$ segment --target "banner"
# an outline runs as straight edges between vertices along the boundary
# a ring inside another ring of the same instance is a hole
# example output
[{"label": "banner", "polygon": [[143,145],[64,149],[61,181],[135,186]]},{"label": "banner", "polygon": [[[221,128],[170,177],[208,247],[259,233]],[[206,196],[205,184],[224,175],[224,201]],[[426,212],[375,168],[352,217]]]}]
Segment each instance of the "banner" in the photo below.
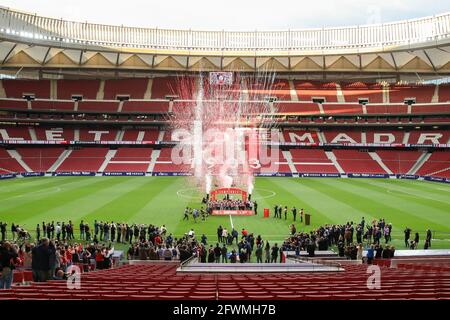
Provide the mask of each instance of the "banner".
[{"label": "banner", "polygon": [[212,215],[226,215],[245,216],[249,216],[254,214],[253,210],[213,210],[212,213]]},{"label": "banner", "polygon": [[96,172],[82,172],[75,171],[71,172],[56,172],[52,173],[52,176],[95,176],[96,174]]},{"label": "banner", "polygon": [[210,192],[211,200],[214,201],[216,200],[216,196],[219,194],[223,194],[227,195],[231,194],[236,195],[236,194],[241,195],[243,201],[247,201],[247,192],[241,189],[237,188],[218,188],[220,189],[216,189]]},{"label": "banner", "polygon": [[192,173],[186,172],[152,172],[151,175],[154,176],[192,176]]},{"label": "banner", "polygon": [[15,178],[16,176],[16,174],[1,174],[0,176],[0,180],[4,179],[8,179]]},{"label": "banner", "polygon": [[103,172],[102,176],[145,176],[145,172]]},{"label": "banner", "polygon": [[23,177],[30,177],[43,176],[46,174],[43,172],[26,172],[19,174]]},{"label": "banner", "polygon": [[353,173],[349,173],[346,175],[350,178],[388,178],[391,176],[388,174],[367,174]]},{"label": "banner", "polygon": [[333,177],[338,178],[336,177],[341,177],[341,174],[337,173],[299,173],[298,175],[301,177]]},{"label": "banner", "polygon": [[[340,147],[344,146],[353,148],[368,147],[379,148],[377,147],[390,148],[427,148],[446,149],[450,149],[450,144],[402,144],[396,143],[392,144],[372,143],[320,143],[288,142],[279,142],[261,141],[260,145],[276,146],[299,147]],[[70,141],[36,140],[0,140],[0,144],[11,145],[90,145],[147,145],[176,145],[180,142],[174,141],[99,141]]]}]

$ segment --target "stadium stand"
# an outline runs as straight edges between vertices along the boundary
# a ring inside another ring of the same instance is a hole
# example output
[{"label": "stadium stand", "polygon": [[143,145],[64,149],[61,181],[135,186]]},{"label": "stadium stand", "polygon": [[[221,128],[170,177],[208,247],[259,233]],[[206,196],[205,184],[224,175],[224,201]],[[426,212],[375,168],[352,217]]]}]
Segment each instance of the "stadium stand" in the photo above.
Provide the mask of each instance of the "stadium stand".
[{"label": "stadium stand", "polygon": [[367,99],[369,103],[383,103],[383,89],[381,85],[374,83],[353,82],[351,83],[341,83],[341,89],[346,103],[347,102],[359,102],[359,99]]},{"label": "stadium stand", "polygon": [[23,161],[35,172],[47,172],[56,161],[64,150],[63,148],[58,148],[50,147],[48,148],[17,148],[16,150],[21,156]]},{"label": "stadium stand", "polygon": [[16,159],[11,156],[5,148],[0,148],[0,166],[1,170],[7,173],[16,172],[25,172],[25,169],[20,165]]},{"label": "stadium stand", "polygon": [[342,168],[346,173],[356,173],[360,174],[364,173],[373,174],[386,174],[387,172],[374,160],[370,156],[367,152],[355,150],[344,150],[336,149],[332,151],[336,157],[338,162]]},{"label": "stadium stand", "polygon": [[81,80],[57,80],[57,98],[60,99],[67,100],[72,99],[73,96],[80,96],[84,99],[96,99],[100,86],[100,80],[88,80],[85,79]]},{"label": "stadium stand", "polygon": [[107,148],[86,148],[74,149],[70,154],[59,166],[56,170],[57,172],[80,171],[88,171],[97,172],[104,161],[108,150]]},{"label": "stadium stand", "polygon": [[377,150],[376,152],[383,162],[393,173],[398,174],[404,174],[408,173],[413,166],[417,161],[422,153],[421,151],[409,151],[387,150]]},{"label": "stadium stand", "polygon": [[73,101],[51,100],[35,100],[31,102],[31,109],[34,110],[43,110],[62,111],[73,111],[75,105]]},{"label": "stadium stand", "polygon": [[201,275],[197,274],[180,274],[176,272],[177,264],[162,264],[126,265],[113,269],[85,273],[81,274],[81,288],[77,290],[68,289],[65,281],[49,281],[45,283],[32,283],[28,286],[15,286],[11,289],[0,291],[0,300],[10,299],[19,300],[33,299],[58,300],[70,299],[83,300],[93,299],[160,300],[180,299],[193,300],[234,300],[238,299],[291,300],[305,299],[310,300],[393,299],[450,299],[450,271],[446,264],[447,260],[441,263],[436,262],[418,266],[415,262],[401,264],[396,268],[391,268],[379,262],[383,278],[380,289],[372,290],[367,286],[367,266],[355,264],[343,264],[344,272],[336,272],[304,273],[222,274]]},{"label": "stadium stand", "polygon": [[323,98],[327,102],[337,102],[337,98],[336,83],[331,82],[329,83],[312,82],[294,81],[295,89],[297,93],[299,101],[307,101],[311,102],[313,98]]},{"label": "stadium stand", "polygon": [[124,80],[118,79],[105,80],[104,95],[104,99],[108,99],[113,100],[118,98],[118,96],[127,96],[131,99],[143,99],[147,88],[148,83],[148,79],[128,79]]},{"label": "stadium stand", "polygon": [[415,99],[416,103],[431,103],[434,93],[435,89],[435,85],[392,85],[389,89],[390,102],[395,103],[403,103],[407,98],[411,98]]},{"label": "stadium stand", "polygon": [[7,98],[23,98],[24,95],[34,95],[35,98],[46,99],[50,99],[50,80],[9,80],[4,79],[2,82]]},{"label": "stadium stand", "polygon": [[434,176],[434,175],[438,176],[449,177],[450,161],[450,153],[445,151],[434,151],[431,156],[420,168],[417,173],[419,175],[430,176]]},{"label": "stadium stand", "polygon": [[119,107],[119,102],[117,101],[81,101],[79,102],[78,103],[78,111],[84,111],[89,112],[87,111],[106,112],[117,112]]}]

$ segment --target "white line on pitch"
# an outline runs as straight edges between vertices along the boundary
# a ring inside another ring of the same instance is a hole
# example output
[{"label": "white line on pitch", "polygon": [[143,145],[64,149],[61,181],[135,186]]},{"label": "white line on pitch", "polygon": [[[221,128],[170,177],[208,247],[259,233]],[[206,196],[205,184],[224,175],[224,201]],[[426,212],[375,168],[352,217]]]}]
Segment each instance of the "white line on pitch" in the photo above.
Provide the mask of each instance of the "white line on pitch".
[{"label": "white line on pitch", "polygon": [[232,219],[231,214],[229,216],[232,229],[234,229],[234,227]]}]

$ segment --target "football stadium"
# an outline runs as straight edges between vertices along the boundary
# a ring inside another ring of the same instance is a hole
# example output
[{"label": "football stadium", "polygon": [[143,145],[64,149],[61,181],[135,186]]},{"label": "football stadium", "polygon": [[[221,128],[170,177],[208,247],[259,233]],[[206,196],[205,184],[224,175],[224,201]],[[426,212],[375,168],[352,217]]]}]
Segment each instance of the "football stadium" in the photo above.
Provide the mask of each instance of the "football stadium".
[{"label": "football stadium", "polygon": [[191,24],[179,29],[112,24],[95,21],[84,22],[0,6],[0,300],[241,300],[345,300],[450,299],[450,12],[441,12],[427,16],[354,25],[313,27],[238,31],[191,29]]}]

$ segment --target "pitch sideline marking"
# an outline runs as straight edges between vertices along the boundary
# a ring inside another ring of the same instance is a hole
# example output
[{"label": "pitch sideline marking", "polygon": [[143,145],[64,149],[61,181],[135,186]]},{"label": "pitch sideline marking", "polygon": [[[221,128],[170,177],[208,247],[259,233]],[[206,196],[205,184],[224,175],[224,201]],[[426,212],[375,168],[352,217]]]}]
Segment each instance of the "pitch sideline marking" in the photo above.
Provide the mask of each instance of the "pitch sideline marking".
[{"label": "pitch sideline marking", "polygon": [[231,215],[229,215],[231,226],[233,230],[234,228],[234,227]]}]

